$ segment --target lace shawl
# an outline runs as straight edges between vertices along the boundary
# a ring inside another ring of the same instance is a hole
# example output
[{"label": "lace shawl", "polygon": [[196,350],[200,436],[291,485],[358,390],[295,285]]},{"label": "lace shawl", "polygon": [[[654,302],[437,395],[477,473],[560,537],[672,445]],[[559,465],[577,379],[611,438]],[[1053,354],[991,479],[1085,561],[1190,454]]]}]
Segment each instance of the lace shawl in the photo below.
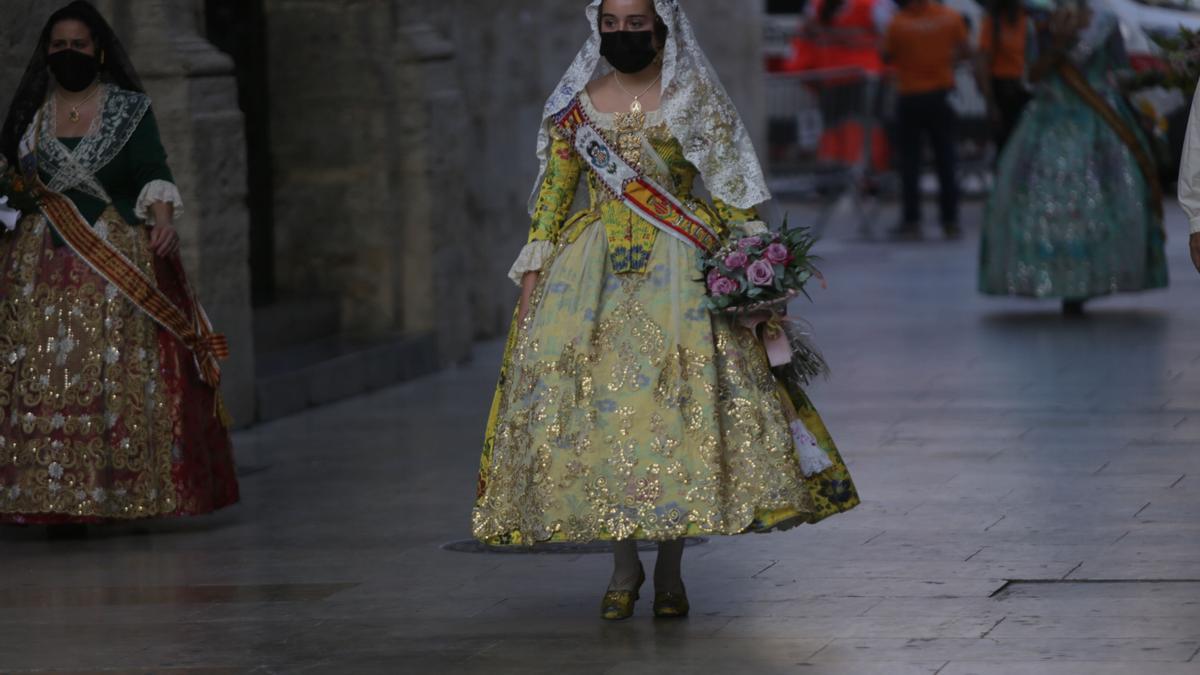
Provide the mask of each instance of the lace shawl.
[{"label": "lace shawl", "polygon": [[145,94],[124,90],[105,84],[100,109],[87,133],[73,151],[58,140],[56,130],[56,103],[54,95],[44,104],[39,118],[41,124],[31,124],[21,141],[21,154],[26,157],[36,147],[38,169],[48,178],[47,188],[59,193],[75,189],[107,202],[113,201],[94,175],[114,159],[126,145],[150,108],[150,98]]},{"label": "lace shawl", "polygon": [[[663,55],[662,88],[662,113],[672,134],[680,143],[687,158],[699,171],[709,192],[715,197],[737,208],[747,209],[771,199],[749,134],[710,62],[698,45],[691,24],[676,0],[655,0],[656,11],[670,29]],[[537,149],[541,170],[528,206],[532,216],[538,191],[547,166],[550,143],[550,127],[553,116],[564,108],[594,79],[610,71],[611,67],[601,58],[598,19],[601,0],[592,0],[585,12],[593,32],[545,104]]]}]

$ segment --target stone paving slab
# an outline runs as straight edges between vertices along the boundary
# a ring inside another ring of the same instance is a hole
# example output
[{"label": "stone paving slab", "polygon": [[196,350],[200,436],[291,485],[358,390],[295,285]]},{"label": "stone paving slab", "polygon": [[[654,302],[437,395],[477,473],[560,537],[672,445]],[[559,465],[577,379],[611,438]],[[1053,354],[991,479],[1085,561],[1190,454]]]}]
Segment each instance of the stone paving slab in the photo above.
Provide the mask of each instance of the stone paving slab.
[{"label": "stone paving slab", "polygon": [[1129,663],[1111,663],[1091,661],[1068,663],[1057,662],[1021,663],[966,663],[952,662],[937,671],[938,675],[1128,675],[1132,672],[1160,675],[1195,675],[1200,672],[1200,664],[1192,663],[1178,664],[1156,663],[1151,666],[1140,663],[1137,670],[1131,670]]},{"label": "stone paving slab", "polygon": [[[819,247],[830,288],[794,309],[809,321],[834,373],[810,392],[853,470],[865,503],[851,513],[785,533],[712,539],[687,550],[684,565],[694,615],[681,622],[652,620],[648,586],[632,621],[608,625],[595,616],[611,562],[606,554],[477,554],[444,551],[441,544],[467,537],[480,438],[502,345],[481,343],[472,362],[431,377],[241,432],[235,442],[259,469],[243,477],[244,504],[211,518],[110,527],[83,541],[47,541],[37,529],[0,528],[0,672],[265,673],[802,673],[862,675],[1178,675],[1200,673],[1200,317],[1200,280],[1184,258],[1182,217],[1172,206],[1171,290],[1096,300],[1084,319],[1063,319],[1054,303],[980,297],[973,291],[977,242],[863,243],[835,227]],[[966,211],[969,234],[980,212]]]}]

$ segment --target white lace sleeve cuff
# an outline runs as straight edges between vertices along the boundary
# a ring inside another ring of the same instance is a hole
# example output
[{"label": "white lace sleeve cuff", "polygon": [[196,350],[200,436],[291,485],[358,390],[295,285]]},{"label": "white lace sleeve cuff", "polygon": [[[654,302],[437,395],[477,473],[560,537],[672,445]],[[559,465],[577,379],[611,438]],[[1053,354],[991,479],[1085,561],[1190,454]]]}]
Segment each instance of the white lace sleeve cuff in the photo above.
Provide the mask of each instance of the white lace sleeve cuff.
[{"label": "white lace sleeve cuff", "polygon": [[541,270],[546,260],[553,253],[554,245],[549,241],[533,241],[524,246],[515,262],[510,269],[508,276],[517,286],[521,285],[523,275],[527,272]]},{"label": "white lace sleeve cuff", "polygon": [[177,217],[183,213],[183,205],[181,195],[176,185],[170,182],[162,180],[153,180],[145,185],[140,194],[135,205],[135,215],[140,219],[144,220],[147,226],[154,226],[153,214],[149,209],[150,205],[157,202],[163,202],[172,204],[174,208],[174,215]]}]

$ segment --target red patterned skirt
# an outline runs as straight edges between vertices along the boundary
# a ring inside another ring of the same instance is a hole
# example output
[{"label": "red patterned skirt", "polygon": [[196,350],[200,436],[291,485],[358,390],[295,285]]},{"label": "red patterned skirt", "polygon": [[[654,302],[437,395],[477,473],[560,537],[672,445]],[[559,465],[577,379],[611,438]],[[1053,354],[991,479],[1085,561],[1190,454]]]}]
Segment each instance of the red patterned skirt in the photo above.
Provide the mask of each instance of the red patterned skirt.
[{"label": "red patterned skirt", "polygon": [[[181,342],[138,309],[66,246],[56,246],[42,216],[27,216],[12,233],[0,234],[0,522],[31,524],[91,523],[207,513],[236,502],[239,495],[230,439],[216,392],[200,380],[194,358]],[[175,303],[187,308],[190,302],[179,261],[159,258],[149,250],[147,228],[129,225],[111,208],[96,223],[110,243],[146,272]]]}]

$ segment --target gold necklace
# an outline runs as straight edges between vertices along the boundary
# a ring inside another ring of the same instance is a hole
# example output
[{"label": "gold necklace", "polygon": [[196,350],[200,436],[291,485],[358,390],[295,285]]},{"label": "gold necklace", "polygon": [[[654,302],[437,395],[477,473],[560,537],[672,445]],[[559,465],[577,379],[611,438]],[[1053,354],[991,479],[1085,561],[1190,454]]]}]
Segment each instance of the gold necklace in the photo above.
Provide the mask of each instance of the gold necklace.
[{"label": "gold necklace", "polygon": [[615,82],[624,93],[632,98],[630,106],[630,113],[641,113],[643,109],[639,99],[643,96],[652,88],[657,85],[662,75],[661,67],[659,72],[655,79],[640,93],[636,95],[632,94],[622,83],[616,71],[613,73]]},{"label": "gold necklace", "polygon": [[[79,112],[79,108],[91,100],[102,87],[97,83],[90,94],[89,94],[78,103],[72,106],[68,114],[69,120],[74,123],[79,122],[80,118]],[[62,99],[63,98],[60,93],[58,98]],[[69,105],[71,103],[64,101]]]}]

